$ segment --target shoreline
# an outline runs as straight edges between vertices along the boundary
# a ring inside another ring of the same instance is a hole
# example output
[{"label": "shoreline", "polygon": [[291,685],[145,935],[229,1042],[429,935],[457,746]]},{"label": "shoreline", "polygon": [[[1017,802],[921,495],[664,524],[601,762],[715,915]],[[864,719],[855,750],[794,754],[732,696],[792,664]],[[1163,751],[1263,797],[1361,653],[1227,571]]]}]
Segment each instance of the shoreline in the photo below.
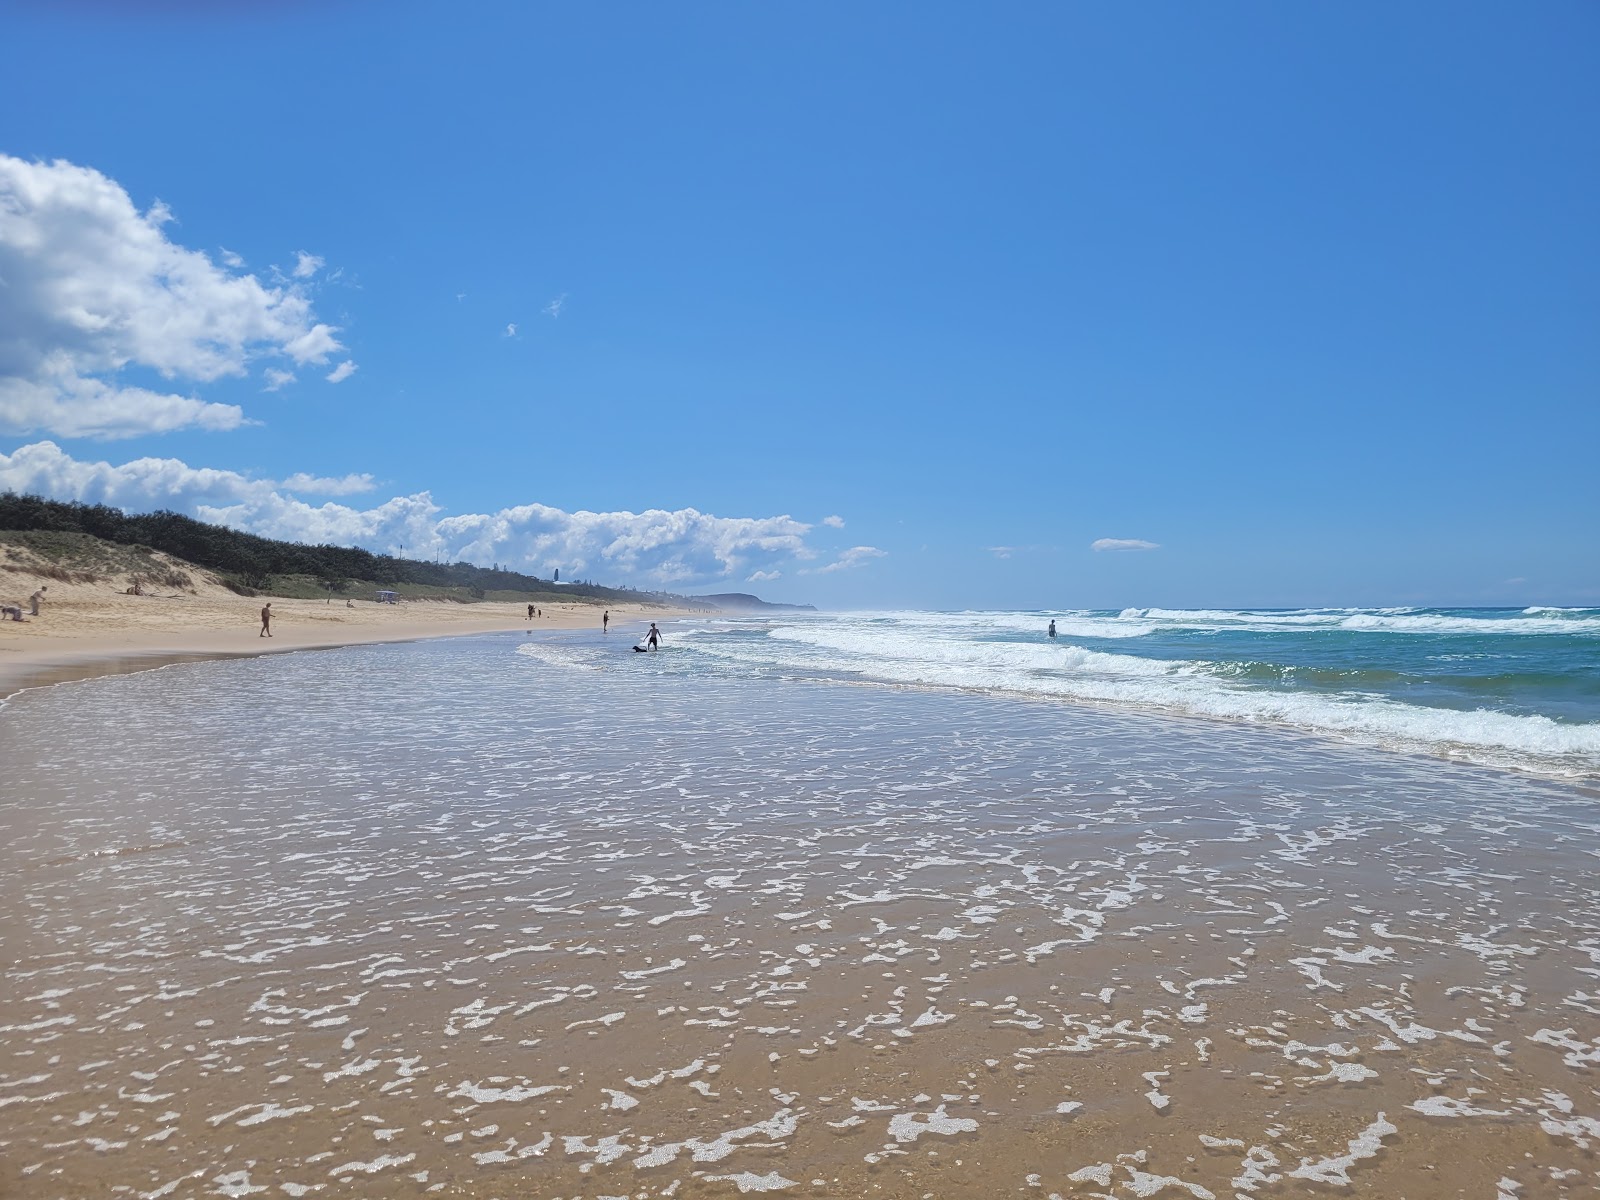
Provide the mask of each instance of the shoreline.
[{"label": "shoreline", "polygon": [[[529,621],[522,605],[491,602],[471,608],[492,610],[481,616],[460,606],[414,602],[397,606],[398,612],[375,612],[365,603],[360,609],[331,609],[317,602],[274,599],[273,637],[260,638],[252,600],[240,616],[252,623],[233,627],[132,629],[125,627],[103,631],[33,632],[24,640],[0,639],[0,705],[24,691],[84,679],[156,669],[176,664],[345,647],[517,631],[568,630],[598,626],[601,611],[611,611],[613,625],[698,615],[694,610],[563,605],[545,611],[543,616]],[[347,613],[402,619],[352,620]],[[37,622],[47,622],[53,613],[48,607]],[[325,627],[330,620],[339,626],[333,630]]]},{"label": "shoreline", "polygon": [[301,657],[243,687],[225,671],[198,672],[180,687],[130,679],[127,693],[43,691],[0,725],[13,785],[0,803],[8,967],[18,1009],[0,1038],[0,1067],[16,1084],[5,1193],[42,1199],[116,1185],[148,1195],[194,1186],[346,1194],[733,1196],[737,1188],[823,1196],[1073,1194],[1086,1179],[1222,1197],[1233,1180],[1347,1178],[1350,1195],[1478,1194],[1493,1180],[1591,1179],[1585,1062],[1571,1001],[1585,997],[1600,894],[1585,864],[1593,798],[1310,746],[1292,755],[1239,731],[1154,727],[1101,711],[1070,732],[1039,707],[896,688],[726,687],[713,677],[662,689],[664,661],[617,651],[618,669],[564,672],[499,651],[500,636],[437,653],[375,655],[369,671]]}]

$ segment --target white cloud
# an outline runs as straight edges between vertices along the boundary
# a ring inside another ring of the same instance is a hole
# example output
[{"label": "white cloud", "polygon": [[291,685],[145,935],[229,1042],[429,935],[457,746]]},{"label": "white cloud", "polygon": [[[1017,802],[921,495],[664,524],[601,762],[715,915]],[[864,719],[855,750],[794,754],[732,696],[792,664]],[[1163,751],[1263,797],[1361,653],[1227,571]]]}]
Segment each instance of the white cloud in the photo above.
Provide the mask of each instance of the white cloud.
[{"label": "white cloud", "polygon": [[[97,171],[62,161],[36,164],[0,153],[0,372],[0,435],[47,431],[56,435],[112,438],[188,428],[227,430],[246,423],[241,409],[118,379],[125,369],[141,369],[164,379],[206,382],[243,374],[262,355],[282,355],[295,364],[321,363],[341,348],[333,328],[316,321],[307,297],[295,287],[268,287],[252,275],[234,275],[204,254],[168,241],[164,227],[172,215],[159,201],[141,214],[123,187]],[[225,264],[238,257],[223,251]]]},{"label": "white cloud", "polygon": [[1161,545],[1149,541],[1138,539],[1125,539],[1103,538],[1095,541],[1091,544],[1091,549],[1096,552],[1109,551],[1146,551],[1159,549]]},{"label": "white cloud", "polygon": [[[39,442],[0,457],[0,488],[140,510],[168,508],[266,536],[304,542],[354,545],[421,558],[505,563],[547,577],[560,567],[564,577],[612,581],[633,580],[659,587],[684,588],[767,573],[816,556],[805,540],[812,527],[788,516],[724,518],[692,509],[607,512],[567,511],[533,503],[492,513],[445,516],[428,492],[394,498],[364,510],[330,501],[316,506],[285,493],[297,490],[335,496],[371,488],[368,475],[325,480],[297,474],[279,484],[229,471],[192,468],[177,459],[143,458],[121,465],[76,460],[51,442]],[[871,547],[855,547],[823,571],[838,570],[884,553]]]},{"label": "white cloud", "polygon": [[767,582],[775,580],[782,576],[782,571],[778,570],[760,570],[752,573],[746,577],[746,582]]},{"label": "white cloud", "polygon": [[846,550],[833,562],[818,568],[802,570],[800,574],[828,574],[861,566],[873,559],[887,556],[887,552],[871,546],[857,546]]},{"label": "white cloud", "polygon": [[219,257],[225,266],[235,269],[243,268],[246,264],[242,256],[224,247],[219,247]]},{"label": "white cloud", "polygon": [[560,315],[567,299],[567,293],[563,293],[550,302],[541,310],[543,314],[547,315],[553,318],[559,318]]},{"label": "white cloud", "polygon": [[352,474],[341,477],[318,477],[303,473],[296,473],[283,480],[276,486],[284,490],[322,495],[347,495],[368,492],[374,489],[375,483],[371,474]]},{"label": "white cloud", "polygon": [[841,516],[835,515],[831,515],[823,518],[821,522],[822,525],[833,528],[844,528],[845,522]]},{"label": "white cloud", "polygon": [[264,497],[273,491],[272,481],[252,480],[237,472],[191,467],[177,459],[140,458],[116,467],[104,461],[90,462],[76,460],[51,441],[22,446],[10,455],[0,454],[0,489],[42,495],[59,500],[78,500],[140,510],[166,508],[190,512],[198,504],[234,502],[245,496]]},{"label": "white cloud", "polygon": [[1010,559],[1019,548],[1008,546],[993,546],[985,548],[998,559]]},{"label": "white cloud", "polygon": [[296,264],[291,272],[296,279],[307,279],[313,276],[325,265],[325,261],[322,257],[314,255],[304,251],[296,251]]},{"label": "white cloud", "polygon": [[518,328],[516,323],[507,323],[503,337],[512,338],[516,337]]},{"label": "white cloud", "polygon": [[338,365],[335,369],[326,376],[327,381],[333,383],[339,383],[353,375],[358,369],[354,361],[346,360]]},{"label": "white cloud", "polygon": [[295,373],[268,367],[264,371],[264,376],[267,381],[264,391],[276,391],[287,385],[296,381]]},{"label": "white cloud", "polygon": [[50,362],[40,364],[35,379],[0,376],[0,433],[25,433],[43,429],[68,437],[120,438],[190,428],[224,432],[248,423],[239,406],[210,403],[195,398],[155,392],[139,387],[115,387],[93,377],[78,376],[68,365]]}]

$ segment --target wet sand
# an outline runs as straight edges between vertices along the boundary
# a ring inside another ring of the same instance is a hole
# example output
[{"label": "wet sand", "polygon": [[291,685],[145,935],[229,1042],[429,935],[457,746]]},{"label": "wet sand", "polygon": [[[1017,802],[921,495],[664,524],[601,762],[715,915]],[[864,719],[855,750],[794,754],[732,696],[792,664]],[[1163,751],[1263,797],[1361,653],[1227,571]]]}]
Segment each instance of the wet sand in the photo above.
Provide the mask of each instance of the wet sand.
[{"label": "wet sand", "polygon": [[[529,620],[525,605],[488,602],[470,605],[421,601],[391,605],[362,601],[354,607],[320,601],[222,595],[152,597],[57,595],[53,588],[40,616],[21,623],[0,620],[0,700],[22,688],[200,660],[526,629],[545,631],[597,627],[605,610],[619,627],[682,615],[681,609],[638,605],[608,607],[577,603],[541,606],[541,616]],[[269,639],[260,635],[260,610],[270,599],[274,616]]]},{"label": "wet sand", "polygon": [[[1582,789],[1332,747],[1303,738],[978,699],[841,688],[715,685],[646,692],[624,671],[575,680],[465,642],[215,665],[27,693],[0,732],[12,774],[0,818],[4,1018],[0,1020],[0,1195],[722,1196],[748,1194],[911,1197],[1578,1197],[1600,1187],[1600,798]],[[353,666],[377,690],[416,680],[422,695],[370,713],[331,693]],[[173,677],[199,711],[174,728]],[[105,712],[126,714],[114,737],[100,733]]]}]

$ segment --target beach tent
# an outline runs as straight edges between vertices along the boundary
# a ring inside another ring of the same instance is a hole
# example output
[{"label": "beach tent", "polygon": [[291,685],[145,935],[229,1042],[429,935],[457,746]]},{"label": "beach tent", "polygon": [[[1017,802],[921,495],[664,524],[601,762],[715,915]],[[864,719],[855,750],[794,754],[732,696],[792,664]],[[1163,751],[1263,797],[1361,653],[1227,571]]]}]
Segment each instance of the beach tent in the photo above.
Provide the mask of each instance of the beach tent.
[{"label": "beach tent", "polygon": [[376,591],[375,601],[379,603],[396,604],[398,599],[397,591],[380,589]]}]

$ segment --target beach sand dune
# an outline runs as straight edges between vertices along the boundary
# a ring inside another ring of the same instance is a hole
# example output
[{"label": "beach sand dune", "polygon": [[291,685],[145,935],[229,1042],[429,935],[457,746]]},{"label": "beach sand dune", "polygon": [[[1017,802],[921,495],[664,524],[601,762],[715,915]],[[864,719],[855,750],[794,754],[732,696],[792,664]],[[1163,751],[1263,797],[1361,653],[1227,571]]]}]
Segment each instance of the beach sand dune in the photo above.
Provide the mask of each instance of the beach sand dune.
[{"label": "beach sand dune", "polygon": [[[607,609],[616,623],[674,615],[677,610],[649,604],[600,605],[579,601],[541,604],[542,616],[530,623],[524,603],[430,601],[376,602],[369,591],[309,600],[236,594],[209,573],[155,551],[143,556],[136,572],[120,562],[92,581],[59,577],[80,572],[38,573],[43,561],[19,546],[0,544],[0,603],[19,603],[27,614],[29,597],[41,587],[47,588],[40,616],[20,622],[0,619],[0,698],[22,685],[149,667],[150,663],[529,628],[552,629],[593,628]],[[271,602],[273,638],[259,638],[261,608]],[[129,594],[137,579],[145,594]]]}]

